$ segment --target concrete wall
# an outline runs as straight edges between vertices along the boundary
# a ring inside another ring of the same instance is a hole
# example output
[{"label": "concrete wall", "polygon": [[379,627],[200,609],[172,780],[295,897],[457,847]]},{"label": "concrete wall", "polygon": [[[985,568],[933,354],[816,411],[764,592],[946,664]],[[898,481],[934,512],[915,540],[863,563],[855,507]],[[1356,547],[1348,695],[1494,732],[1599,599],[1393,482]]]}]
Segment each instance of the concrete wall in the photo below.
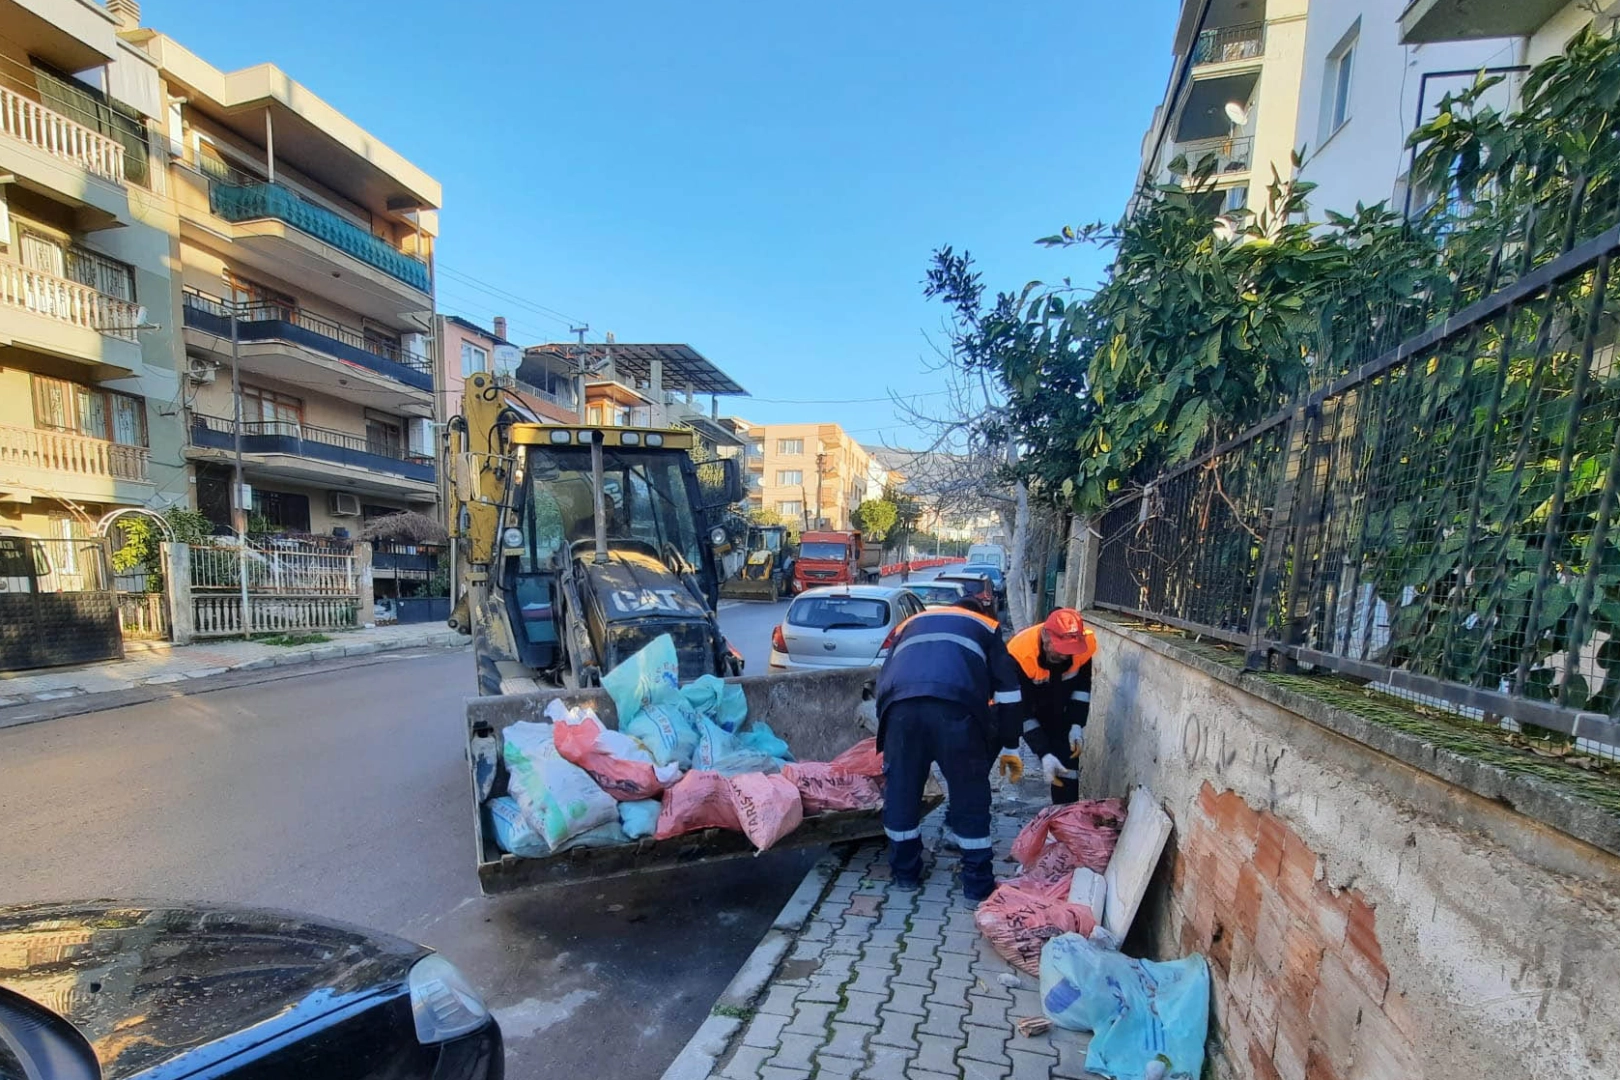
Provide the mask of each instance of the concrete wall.
[{"label": "concrete wall", "polygon": [[[1296,143],[1307,150],[1300,177],[1319,185],[1310,198],[1316,220],[1328,209],[1350,213],[1358,201],[1370,205],[1387,199],[1398,212],[1404,203],[1404,187],[1397,184],[1407,170],[1408,154],[1403,145],[1414,124],[1424,73],[1473,70],[1519,63],[1520,42],[1516,38],[1410,46],[1400,44],[1398,19],[1408,0],[1312,0],[1306,33],[1299,97]],[[1329,57],[1353,30],[1358,38],[1352,69],[1349,119],[1326,140],[1321,126]],[[1435,104],[1447,93],[1462,90],[1472,83],[1473,75],[1458,78],[1430,79],[1423,97],[1426,116],[1433,117]],[[1508,105],[1511,89],[1499,87],[1498,109]]]},{"label": "concrete wall", "polygon": [[[1158,956],[1205,952],[1215,977],[1213,1052],[1216,1075],[1261,1078],[1477,1080],[1482,1077],[1616,1077],[1620,1070],[1620,818],[1526,780],[1445,753],[1397,730],[1327,707],[1166,640],[1120,629],[1097,615],[1097,686],[1081,777],[1085,791],[1114,795],[1146,783],[1174,817],[1177,832],[1135,931]],[[1537,818],[1511,808],[1536,807]]]}]

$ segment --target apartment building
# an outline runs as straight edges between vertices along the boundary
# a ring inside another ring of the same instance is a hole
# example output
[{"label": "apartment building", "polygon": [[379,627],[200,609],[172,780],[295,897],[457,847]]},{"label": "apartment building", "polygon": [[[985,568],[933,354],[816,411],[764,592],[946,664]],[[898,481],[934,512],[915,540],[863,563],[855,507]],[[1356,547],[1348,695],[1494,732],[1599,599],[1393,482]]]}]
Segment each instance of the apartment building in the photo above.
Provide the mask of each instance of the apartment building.
[{"label": "apartment building", "polygon": [[1410,0],[1400,18],[1401,42],[1411,46],[1506,37],[1522,40],[1522,61],[1532,66],[1562,51],[1567,42],[1582,28],[1596,21],[1603,29],[1612,31],[1620,17],[1620,5],[1613,0]]},{"label": "apartment building", "polygon": [[177,305],[170,273],[174,216],[168,200],[161,148],[151,136],[163,114],[159,74],[148,56],[118,35],[129,18],[125,2],[104,7],[78,0],[0,0],[0,379],[0,530],[63,538],[88,535],[102,515],[113,508],[189,501],[181,434],[182,383],[177,372]]},{"label": "apartment building", "polygon": [[[436,501],[433,376],[428,339],[433,326],[431,260],[441,194],[437,182],[272,64],[222,72],[165,34],[137,27],[122,34],[150,58],[160,78],[168,188],[177,216],[179,315],[184,334],[182,404],[185,420],[185,456],[193,472],[195,505],[221,528],[230,525],[233,466],[239,451],[252,515],[263,527],[289,534],[353,536],[367,519],[407,508],[429,509]],[[240,420],[233,385],[233,367],[240,387]]]},{"label": "apartment building", "polygon": [[864,499],[881,495],[881,486],[874,487],[871,480],[872,460],[871,453],[836,423],[747,425],[744,463],[749,477],[749,507],[768,509],[807,528],[851,529],[852,515]]},{"label": "apartment building", "polygon": [[1274,167],[1283,176],[1291,174],[1291,154],[1298,144],[1298,101],[1305,47],[1308,0],[1183,0],[1173,42],[1174,59],[1164,98],[1155,111],[1142,145],[1142,177],[1151,184],[1167,180],[1171,163],[1182,156],[1191,168],[1207,161],[1214,171],[1209,199],[1213,212],[1235,214],[1263,209]]},{"label": "apartment building", "polygon": [[514,365],[510,391],[540,419],[565,423],[578,420],[572,379],[556,377],[537,364],[524,367],[521,349],[508,340],[506,318],[496,316],[491,330],[454,315],[438,317],[435,339],[438,347],[438,385],[442,400],[439,422],[461,413],[465,378],[480,372],[497,372],[496,364],[503,350],[510,350]]}]

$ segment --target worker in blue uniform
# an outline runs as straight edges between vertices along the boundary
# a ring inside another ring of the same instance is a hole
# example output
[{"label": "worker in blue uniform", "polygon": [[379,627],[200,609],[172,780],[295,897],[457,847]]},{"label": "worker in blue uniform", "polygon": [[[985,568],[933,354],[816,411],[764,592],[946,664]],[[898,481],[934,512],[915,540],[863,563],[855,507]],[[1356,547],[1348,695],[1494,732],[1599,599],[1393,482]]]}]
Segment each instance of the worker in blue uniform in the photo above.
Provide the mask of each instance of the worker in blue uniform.
[{"label": "worker in blue uniform", "polygon": [[992,865],[990,770],[999,753],[1002,771],[1016,783],[1023,773],[1017,746],[1023,724],[1019,671],[1001,636],[999,622],[972,597],[952,607],[928,609],[904,621],[891,635],[877,683],[878,749],[883,753],[886,782],[883,821],[890,848],[891,881],[896,889],[918,889],[923,869],[920,823],[924,788],[932,764],[937,763],[947,785],[946,838],[961,849],[961,875],[965,896],[974,903],[988,898],[995,886]]}]

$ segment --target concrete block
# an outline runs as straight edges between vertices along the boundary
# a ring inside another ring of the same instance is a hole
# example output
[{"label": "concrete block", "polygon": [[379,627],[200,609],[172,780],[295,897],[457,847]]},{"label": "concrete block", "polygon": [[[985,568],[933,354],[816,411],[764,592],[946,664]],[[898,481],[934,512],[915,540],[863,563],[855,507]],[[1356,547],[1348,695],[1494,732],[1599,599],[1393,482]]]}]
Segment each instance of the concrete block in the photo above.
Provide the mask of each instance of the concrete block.
[{"label": "concrete block", "polygon": [[744,1030],[741,1041],[743,1046],[767,1049],[774,1051],[780,1046],[780,1039],[789,1018],[777,1015],[760,1013],[755,1015]]},{"label": "concrete block", "polygon": [[790,938],[780,931],[772,930],[767,932],[760,942],[751,953],[720,997],[716,1004],[733,1009],[743,1009],[750,1006],[771,978],[790,943]]},{"label": "concrete block", "polygon": [[831,1038],[817,1054],[817,1060],[824,1060],[824,1056],[849,1059],[864,1062],[866,1055],[866,1041],[875,1031],[874,1027],[834,1020],[830,1026]]},{"label": "concrete block", "polygon": [[188,679],[198,679],[211,677],[228,673],[232,668],[228,666],[217,666],[190,670],[181,673]]},{"label": "concrete block", "polygon": [[780,1068],[804,1070],[808,1072],[813,1071],[815,1067],[812,1057],[813,1053],[821,1047],[825,1040],[825,1035],[816,1035],[784,1034],[781,1039],[781,1045],[776,1054],[769,1060],[768,1064]]},{"label": "concrete block", "polygon": [[959,1056],[993,1064],[1011,1066],[1011,1060],[1006,1053],[1006,1043],[1013,1033],[1012,1025],[1003,1018],[1003,1022],[992,1027],[968,1024],[963,1029],[967,1041]]},{"label": "concrete block", "polygon": [[1119,940],[1123,941],[1147,891],[1148,885],[1172,830],[1171,820],[1147,789],[1139,786],[1132,791],[1128,805],[1126,821],[1104,875],[1107,895],[1103,924]]},{"label": "concrete block", "polygon": [[924,1034],[918,1036],[919,1050],[913,1064],[916,1068],[953,1076],[959,1075],[957,1071],[956,1056],[958,1051],[965,1042],[965,1038],[959,1034],[948,1037]]},{"label": "concrete block", "polygon": [[790,1021],[783,1030],[789,1033],[821,1037],[825,1035],[832,1016],[838,1009],[838,1003],[808,1002],[800,1002],[797,1007]]},{"label": "concrete block", "polygon": [[879,1008],[879,1014],[881,1022],[879,1027],[869,1040],[871,1047],[888,1046],[915,1052],[919,1046],[916,1032],[922,1018],[916,1015],[890,1011],[885,1008]]},{"label": "concrete block", "polygon": [[718,1058],[725,1052],[731,1038],[742,1025],[742,1020],[732,1017],[710,1015],[662,1075],[662,1080],[703,1080],[711,1074]]},{"label": "concrete block", "polygon": [[740,1046],[734,1053],[731,1059],[719,1074],[727,1080],[756,1080],[766,1059],[776,1052],[774,1047],[769,1049],[749,1046]]},{"label": "concrete block", "polygon": [[893,1012],[910,1014],[919,1017],[926,1016],[925,998],[932,988],[900,983],[893,983],[890,988],[891,997],[884,1007]]}]

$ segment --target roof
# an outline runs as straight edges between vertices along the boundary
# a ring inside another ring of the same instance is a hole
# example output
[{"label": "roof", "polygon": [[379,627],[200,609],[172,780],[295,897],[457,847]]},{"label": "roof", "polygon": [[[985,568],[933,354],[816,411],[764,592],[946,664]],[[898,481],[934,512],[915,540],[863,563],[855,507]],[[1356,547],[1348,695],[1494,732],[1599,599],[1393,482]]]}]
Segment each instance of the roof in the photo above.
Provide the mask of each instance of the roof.
[{"label": "roof", "polygon": [[[650,381],[652,361],[662,361],[663,389],[683,391],[690,385],[696,393],[747,396],[748,392],[738,383],[690,346],[685,344],[640,344],[616,342],[611,344],[590,344],[583,347],[594,357],[607,357],[621,376]],[[543,344],[532,348],[571,357],[581,347],[573,342]]]},{"label": "roof", "polygon": [[513,344],[509,341],[496,335],[490,330],[460,316],[446,314],[442,316],[448,321],[452,322],[467,330],[499,344]]},{"label": "roof", "polygon": [[678,418],[679,422],[687,425],[709,442],[719,446],[745,446],[749,440],[740,437],[721,421],[717,421],[697,414],[693,414]]}]

